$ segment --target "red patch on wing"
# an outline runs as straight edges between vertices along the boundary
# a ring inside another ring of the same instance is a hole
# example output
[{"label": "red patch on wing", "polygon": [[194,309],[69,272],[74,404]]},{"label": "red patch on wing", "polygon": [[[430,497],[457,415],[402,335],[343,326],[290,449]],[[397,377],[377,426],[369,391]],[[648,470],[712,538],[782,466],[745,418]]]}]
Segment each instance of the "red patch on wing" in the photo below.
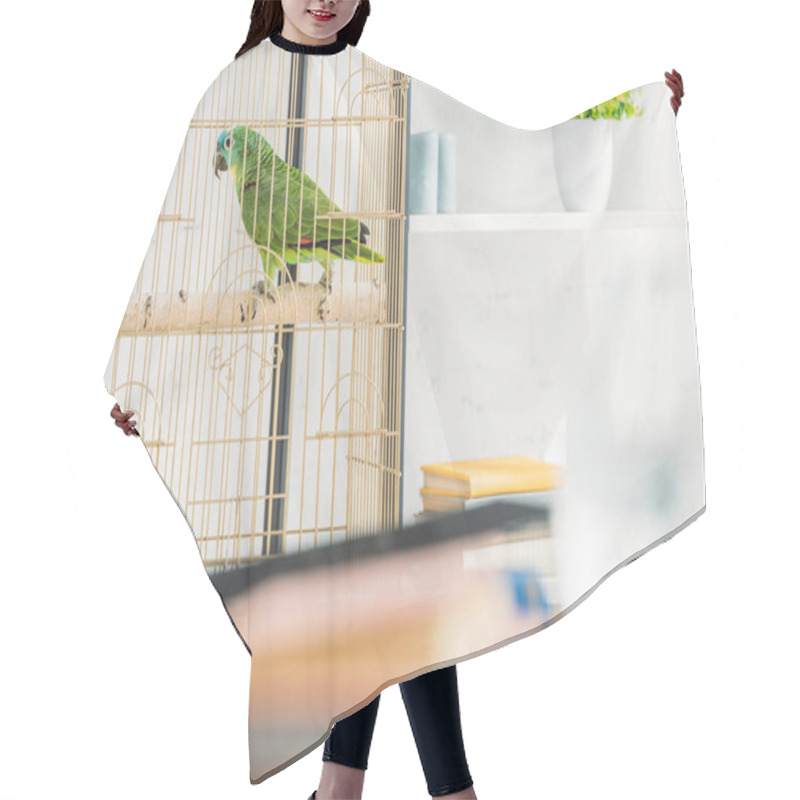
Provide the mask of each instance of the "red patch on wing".
[{"label": "red patch on wing", "polygon": [[301,237],[300,242],[300,244],[308,244],[312,243],[313,239],[305,237]]}]

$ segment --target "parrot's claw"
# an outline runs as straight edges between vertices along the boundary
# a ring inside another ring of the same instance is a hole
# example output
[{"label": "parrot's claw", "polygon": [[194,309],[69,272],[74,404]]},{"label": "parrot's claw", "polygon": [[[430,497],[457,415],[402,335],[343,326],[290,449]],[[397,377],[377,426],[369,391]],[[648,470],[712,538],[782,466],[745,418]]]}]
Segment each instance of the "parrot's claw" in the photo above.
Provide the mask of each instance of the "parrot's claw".
[{"label": "parrot's claw", "polygon": [[240,316],[240,322],[243,323],[252,320],[255,315],[256,308],[255,303],[248,299],[248,300],[239,304]]},{"label": "parrot's claw", "polygon": [[277,303],[277,296],[272,284],[269,289],[265,291],[266,287],[266,284],[264,280],[259,279],[251,288],[256,293],[261,296],[266,295],[273,303]]},{"label": "parrot's claw", "polygon": [[[241,317],[240,322],[251,321],[256,317],[258,306],[258,302],[253,298],[249,298],[244,302],[239,304]],[[266,285],[265,280],[259,280],[251,286],[250,291],[259,297],[267,296],[273,303],[277,303],[277,297],[272,287],[265,291]]]}]

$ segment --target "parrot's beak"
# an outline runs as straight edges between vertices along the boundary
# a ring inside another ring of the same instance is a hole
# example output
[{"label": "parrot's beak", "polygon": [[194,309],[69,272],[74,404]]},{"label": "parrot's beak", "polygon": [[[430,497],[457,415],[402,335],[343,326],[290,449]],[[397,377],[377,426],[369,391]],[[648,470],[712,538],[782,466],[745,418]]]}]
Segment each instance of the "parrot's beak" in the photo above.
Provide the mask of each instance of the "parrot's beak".
[{"label": "parrot's beak", "polygon": [[228,167],[226,158],[218,146],[215,158],[214,167],[214,171],[215,177],[219,178],[219,172],[223,171],[227,171]]}]

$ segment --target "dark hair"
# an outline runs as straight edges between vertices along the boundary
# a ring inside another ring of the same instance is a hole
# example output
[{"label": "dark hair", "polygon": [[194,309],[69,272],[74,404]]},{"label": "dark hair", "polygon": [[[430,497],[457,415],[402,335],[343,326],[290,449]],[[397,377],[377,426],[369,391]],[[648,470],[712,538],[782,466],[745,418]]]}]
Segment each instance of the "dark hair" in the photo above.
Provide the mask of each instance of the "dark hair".
[{"label": "dark hair", "polygon": [[[247,38],[236,54],[235,59],[256,46],[276,32],[280,33],[283,28],[284,20],[283,9],[280,0],[255,0],[251,13],[251,21]],[[370,0],[361,0],[352,19],[337,33],[337,40],[345,39],[350,45],[355,46],[358,42],[362,33],[366,20],[370,13]]]}]

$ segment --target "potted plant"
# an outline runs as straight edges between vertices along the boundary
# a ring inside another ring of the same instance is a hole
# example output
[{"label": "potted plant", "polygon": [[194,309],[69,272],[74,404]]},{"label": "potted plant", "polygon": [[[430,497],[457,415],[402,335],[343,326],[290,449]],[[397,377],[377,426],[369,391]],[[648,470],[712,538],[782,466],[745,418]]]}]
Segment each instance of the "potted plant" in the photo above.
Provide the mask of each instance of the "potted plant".
[{"label": "potted plant", "polygon": [[577,115],[569,120],[552,128],[554,162],[561,198],[567,211],[601,211],[605,209],[610,191],[613,162],[613,126],[628,116],[641,116],[642,110],[634,105],[630,98],[631,92],[627,91]]}]

